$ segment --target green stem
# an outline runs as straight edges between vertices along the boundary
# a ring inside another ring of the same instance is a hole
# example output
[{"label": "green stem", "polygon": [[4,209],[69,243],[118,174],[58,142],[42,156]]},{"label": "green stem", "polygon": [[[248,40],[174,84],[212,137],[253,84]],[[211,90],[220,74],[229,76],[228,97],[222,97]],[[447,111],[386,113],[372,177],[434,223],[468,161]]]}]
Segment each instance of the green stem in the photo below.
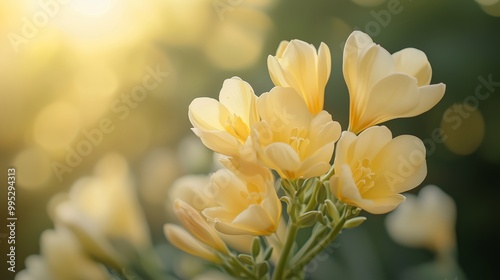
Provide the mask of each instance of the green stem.
[{"label": "green stem", "polygon": [[312,231],[316,233],[314,233],[299,250],[292,259],[291,263],[294,263],[294,260],[298,258],[299,259],[304,255],[317,243],[320,238],[324,238],[324,237],[326,233],[322,228],[322,230]]},{"label": "green stem", "polygon": [[346,222],[351,211],[351,207],[348,206],[343,212],[340,221],[334,227],[327,236],[310,249],[308,250],[303,250],[306,252],[303,254],[298,254],[292,259],[291,264],[292,262],[292,267],[297,268],[301,268],[308,264],[311,260],[331,243],[338,235],[342,229],[345,223]]},{"label": "green stem", "polygon": [[298,227],[294,221],[293,222],[291,216],[290,219],[290,227],[289,227],[287,235],[285,244],[281,253],[280,258],[277,265],[273,275],[273,280],[279,280],[286,279],[282,276],[284,276],[285,267],[287,263],[289,255],[293,246],[298,231]]},{"label": "green stem", "polygon": [[324,175],[320,177],[320,180],[323,182],[328,181],[331,177],[332,176],[335,174],[334,165],[332,165],[329,171]]}]

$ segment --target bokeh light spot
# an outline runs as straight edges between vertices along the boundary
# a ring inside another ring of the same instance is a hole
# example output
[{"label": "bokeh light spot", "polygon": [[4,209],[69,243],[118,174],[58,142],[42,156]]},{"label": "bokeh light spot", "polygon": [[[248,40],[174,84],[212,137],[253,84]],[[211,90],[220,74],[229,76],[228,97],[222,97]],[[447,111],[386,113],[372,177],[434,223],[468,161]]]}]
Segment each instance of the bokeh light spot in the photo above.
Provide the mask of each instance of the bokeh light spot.
[{"label": "bokeh light spot", "polygon": [[444,116],[441,123],[441,127],[444,133],[444,137],[443,138],[445,146],[452,152],[459,155],[467,155],[473,153],[480,145],[484,139],[485,127],[484,119],[481,113],[477,108],[474,110],[467,110],[468,107],[463,104],[455,104],[446,110],[443,116]]},{"label": "bokeh light spot", "polygon": [[78,111],[75,107],[68,103],[60,101],[58,101],[46,107],[40,112],[36,118],[34,126],[34,137],[36,142],[42,147],[48,150],[60,149],[70,144],[76,136],[81,127],[80,116]]},{"label": "bokeh light spot", "polygon": [[32,147],[24,150],[17,154],[13,161],[13,165],[16,169],[17,177],[17,182],[19,186],[28,189],[36,189],[44,186],[52,174],[50,157],[42,150],[38,148]]}]

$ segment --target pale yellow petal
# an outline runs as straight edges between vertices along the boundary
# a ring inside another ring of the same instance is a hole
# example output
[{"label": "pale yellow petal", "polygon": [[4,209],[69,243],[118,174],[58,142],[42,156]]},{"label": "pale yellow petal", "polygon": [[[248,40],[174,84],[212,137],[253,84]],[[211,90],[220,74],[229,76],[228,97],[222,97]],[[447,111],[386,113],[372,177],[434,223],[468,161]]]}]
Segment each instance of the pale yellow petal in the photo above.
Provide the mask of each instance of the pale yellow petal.
[{"label": "pale yellow petal", "polygon": [[211,179],[210,184],[214,197],[219,204],[226,209],[233,212],[235,211],[239,212],[243,210],[246,206],[242,201],[244,199],[241,195],[242,192],[246,192],[246,186],[244,182],[243,182],[232,173],[226,169],[220,169],[212,175]]},{"label": "pale yellow petal", "polygon": [[206,130],[225,130],[224,126],[223,121],[227,119],[230,115],[229,111],[215,99],[203,97],[193,99],[189,106],[188,117],[191,122],[195,128]]},{"label": "pale yellow petal", "polygon": [[[334,181],[331,185],[331,189],[335,196],[340,199],[348,203],[352,204],[357,205],[358,201],[362,200],[362,198],[358,188],[354,181],[352,171],[349,165],[345,164],[339,164],[337,167],[335,177],[332,176],[331,181]],[[339,182],[334,182],[337,180]]]},{"label": "pale yellow petal", "polygon": [[224,207],[210,207],[212,208],[207,208],[202,211],[202,214],[206,217],[212,222],[218,222],[231,223],[234,219],[238,213],[239,212],[231,212],[227,211]]},{"label": "pale yellow petal", "polygon": [[273,185],[271,185],[267,187],[266,195],[262,202],[261,203],[262,207],[267,211],[272,220],[276,223],[280,220],[282,208],[281,203],[278,197]]},{"label": "pale yellow petal", "polygon": [[372,167],[377,176],[375,179],[375,186],[363,195],[367,197],[374,197],[389,193],[398,193],[406,191],[416,187],[423,181],[427,173],[425,157],[426,153],[425,146],[419,138],[409,135],[403,135],[395,138],[382,149],[372,163]]},{"label": "pale yellow petal", "polygon": [[446,87],[442,82],[438,84],[428,85],[419,88],[419,100],[418,105],[411,110],[401,115],[401,117],[411,117],[416,116],[428,111],[432,108],[441,100],[444,95]]},{"label": "pale yellow petal", "polygon": [[418,86],[423,86],[429,84],[431,80],[432,72],[431,66],[429,62],[425,53],[420,50],[413,48],[407,48],[393,54],[395,65],[395,70],[398,72],[402,72],[416,78],[418,82]]},{"label": "pale yellow petal", "polygon": [[292,40],[288,45],[284,52],[280,62],[290,75],[289,77],[285,76],[288,84],[294,88],[301,94],[308,105],[308,107],[314,111],[313,113],[319,112],[322,108],[315,108],[319,105],[318,86],[318,80],[317,57],[316,49],[312,45],[300,40]]},{"label": "pale yellow petal", "polygon": [[403,114],[413,109],[418,104],[419,100],[418,88],[417,88],[415,79],[405,74],[398,74],[400,73],[387,76],[378,82],[373,88],[367,101],[366,108],[362,111],[359,119],[351,120],[350,128],[354,132],[359,132],[371,126],[399,117]]},{"label": "pale yellow petal", "polygon": [[350,35],[347,40],[344,47],[343,60],[343,75],[349,90],[349,92],[354,92],[357,90],[357,86],[358,81],[357,79],[358,75],[359,59],[362,52],[367,48],[372,45],[374,45],[372,39],[366,34],[362,32],[358,31],[353,31]]},{"label": "pale yellow petal", "polygon": [[264,148],[263,152],[262,159],[266,164],[269,167],[281,173],[286,174],[289,172],[293,173],[299,169],[301,161],[297,153],[293,149],[290,145],[280,142],[276,142],[278,143],[273,143]]},{"label": "pale yellow petal", "polygon": [[276,57],[280,58],[284,55],[283,54],[289,43],[289,41],[284,40],[282,41],[281,41],[277,49],[276,56]]},{"label": "pale yellow petal", "polygon": [[[326,44],[322,42],[318,50],[318,63],[317,67],[318,75],[318,84],[319,88],[317,89],[324,91],[326,85],[330,76],[331,72],[331,55],[330,50]],[[320,110],[324,109],[323,108],[323,104],[321,104]]]},{"label": "pale yellow petal", "polygon": [[274,87],[270,92],[262,94],[258,99],[257,104],[259,114],[263,120],[265,120],[271,127],[274,132],[284,131],[296,127],[307,127],[312,119],[311,114],[304,100],[299,96],[293,88]]},{"label": "pale yellow petal", "polygon": [[392,194],[381,197],[367,198],[365,194],[361,195],[353,179],[351,170],[348,165],[343,165],[339,167],[340,173],[331,177],[330,182],[330,189],[335,196],[349,204],[359,207],[373,214],[382,214],[393,210],[400,203],[404,200],[404,196],[397,194]]},{"label": "pale yellow petal", "polygon": [[320,111],[313,119],[310,126],[311,128],[310,136],[311,142],[311,147],[313,150],[323,146],[328,143],[336,142],[340,137],[341,133],[341,128],[339,123],[332,121],[332,117],[329,113],[325,111]]},{"label": "pale yellow petal", "polygon": [[284,75],[284,71],[277,58],[273,56],[269,55],[267,60],[268,70],[272,81],[274,85],[286,87],[289,86]]},{"label": "pale yellow petal", "polygon": [[216,131],[218,130],[206,131],[200,129],[192,128],[193,132],[198,136],[199,136],[203,144],[210,149],[218,153],[229,156],[233,155],[237,155],[239,152],[239,144],[238,140],[225,131]]},{"label": "pale yellow petal", "polygon": [[392,140],[392,133],[387,127],[383,126],[373,126],[363,131],[351,145],[352,145],[348,159],[349,162],[356,162],[363,159],[373,159],[379,152],[384,146]]},{"label": "pale yellow petal", "polygon": [[363,199],[359,201],[357,206],[370,213],[375,214],[384,214],[389,212],[393,210],[401,203],[405,200],[404,196],[399,194],[395,194],[390,196],[380,198],[372,199]]},{"label": "pale yellow petal", "polygon": [[233,77],[233,78],[225,80],[219,96],[219,102],[226,107],[230,114],[238,116],[242,119],[244,123],[250,126],[257,122],[258,118],[256,110],[256,100],[257,98],[251,86],[246,82],[242,80],[238,77]]},{"label": "pale yellow petal", "polygon": [[259,234],[255,234],[255,231],[251,229],[250,230],[235,226],[229,223],[225,223],[220,221],[216,221],[214,225],[215,229],[221,233],[223,234],[240,236],[238,235],[257,235]]},{"label": "pale yellow petal", "polygon": [[298,172],[301,175],[300,178],[310,178],[317,177],[323,175],[327,173],[331,167],[329,163],[327,162],[314,162],[311,164],[303,164]]},{"label": "pale yellow petal", "polygon": [[274,220],[270,217],[268,213],[261,205],[253,204],[243,211],[233,220],[231,224],[227,224],[226,226],[236,229],[236,231],[223,232],[222,230],[227,229],[224,227],[220,228],[220,222],[217,229],[226,234],[237,234],[236,232],[240,230],[246,234],[261,235],[267,235],[273,233],[276,229],[277,225]]},{"label": "pale yellow petal", "polygon": [[301,174],[303,178],[310,178],[323,175],[331,168],[329,163],[333,153],[334,148],[334,144],[332,140],[332,142],[326,144],[322,147],[318,149],[313,153],[307,156],[307,158],[302,161],[300,168],[297,172]]},{"label": "pale yellow petal", "polygon": [[343,131],[340,138],[337,143],[336,145],[335,160],[334,159],[335,166],[349,162],[349,149],[351,145],[357,138],[357,136],[353,133],[349,131]]}]

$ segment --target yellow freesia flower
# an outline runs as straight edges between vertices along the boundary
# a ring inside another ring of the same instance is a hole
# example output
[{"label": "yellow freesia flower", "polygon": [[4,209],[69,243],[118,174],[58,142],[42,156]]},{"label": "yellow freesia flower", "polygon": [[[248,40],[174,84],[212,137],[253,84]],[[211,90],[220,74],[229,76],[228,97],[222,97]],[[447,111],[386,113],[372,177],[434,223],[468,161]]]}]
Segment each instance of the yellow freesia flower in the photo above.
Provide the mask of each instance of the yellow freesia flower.
[{"label": "yellow freesia flower", "polygon": [[327,44],[321,43],[317,52],[313,45],[300,40],[294,40],[290,41],[282,41],[277,50],[276,56],[268,56],[268,67],[271,78],[275,86],[292,87],[304,98],[311,113],[314,114],[320,113],[323,109],[324,103],[324,95],[325,87],[330,75],[331,69],[331,55]]},{"label": "yellow freesia flower", "polygon": [[352,132],[344,131],[336,147],[334,174],[330,180],[330,188],[333,194],[340,200],[348,204],[356,206],[374,214],[382,214],[394,210],[405,198],[399,193],[415,188],[423,181],[427,173],[425,157],[425,147],[421,140],[411,135],[402,135],[393,139],[390,130],[384,126],[375,126],[367,129],[357,136]]},{"label": "yellow freesia flower", "polygon": [[256,109],[256,96],[253,90],[249,84],[237,77],[225,80],[219,96],[219,101],[211,98],[202,97],[194,99],[189,106],[189,118],[194,128],[192,129],[205,145],[212,150],[219,153],[230,156],[238,156],[240,151],[247,141],[250,134],[251,126],[259,120]]},{"label": "yellow freesia flower", "polygon": [[241,173],[237,175],[226,169],[221,169],[213,174],[211,180],[211,188],[220,190],[215,198],[220,206],[207,208],[202,212],[208,219],[214,222],[215,229],[222,233],[230,235],[268,235],[274,233],[277,229],[281,215],[281,203],[274,188],[274,180],[272,174],[268,169],[260,174],[252,176],[246,176]]},{"label": "yellow freesia flower", "polygon": [[252,137],[259,159],[268,167],[277,171],[281,177],[290,179],[301,178],[308,178],[323,175],[329,170],[335,142],[339,139],[341,131],[339,123],[332,121],[332,117],[327,111],[322,111],[315,115],[310,112],[305,103],[293,88],[274,87],[269,93],[262,94],[257,101],[258,110],[262,120],[253,127]]},{"label": "yellow freesia flower", "polygon": [[404,49],[391,55],[388,51],[373,42],[368,35],[359,31],[354,31],[349,37],[345,45],[344,52],[343,72],[350,96],[350,114],[349,131],[358,133],[369,127],[392,119],[410,117],[424,113],[436,105],[443,96],[445,91],[445,85],[442,83],[430,85],[432,70],[426,56],[422,51],[412,48]]}]

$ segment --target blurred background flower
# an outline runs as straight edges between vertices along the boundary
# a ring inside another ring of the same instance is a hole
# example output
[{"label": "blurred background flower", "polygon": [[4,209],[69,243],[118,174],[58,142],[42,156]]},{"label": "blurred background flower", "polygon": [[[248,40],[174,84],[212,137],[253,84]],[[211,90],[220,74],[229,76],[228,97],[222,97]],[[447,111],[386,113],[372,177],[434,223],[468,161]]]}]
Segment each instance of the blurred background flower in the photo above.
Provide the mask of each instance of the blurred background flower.
[{"label": "blurred background flower", "polygon": [[[88,176],[99,177],[93,170],[108,169],[117,171],[120,166],[128,166],[123,184],[131,187],[130,197],[145,219],[148,229],[132,238],[134,244],[151,244],[162,259],[162,266],[172,274],[188,278],[205,271],[203,262],[198,271],[187,256],[179,257],[163,237],[163,224],[172,220],[165,209],[168,190],[177,177],[192,173],[205,175],[213,171],[212,156],[191,133],[186,109],[193,98],[202,96],[217,97],[224,79],[239,76],[251,84],[257,96],[273,87],[266,64],[267,55],[274,55],[281,40],[301,39],[318,47],[322,41],[330,47],[332,59],[331,77],[326,87],[325,107],[344,128],[348,123],[348,94],[341,70],[343,44],[353,29],[358,29],[368,34],[391,53],[407,47],[414,47],[424,51],[433,68],[431,83],[444,82],[447,86],[446,94],[435,108],[415,118],[387,122],[394,135],[412,134],[422,138],[428,153],[428,174],[423,184],[437,184],[456,202],[456,245],[459,250],[458,263],[469,278],[488,279],[495,275],[500,258],[495,252],[500,251],[497,207],[500,191],[497,173],[500,163],[500,118],[498,114],[500,77],[497,56],[500,49],[498,1],[358,0],[279,1],[275,0],[104,0],[8,0],[0,2],[0,171],[14,166],[17,171],[17,270],[49,271],[47,262],[31,255],[47,256],[46,236],[57,236],[71,243],[73,237],[60,231],[60,222],[54,225],[45,209],[56,193],[72,193]],[[384,230],[384,217],[369,216],[363,227],[354,229],[336,241],[341,245],[316,262],[307,268],[307,274],[317,280],[336,274],[339,279],[396,279],[408,268],[429,262],[434,257],[427,250],[398,247]],[[112,195],[109,205],[102,206],[102,198],[87,194],[88,213],[98,221],[90,226],[94,230],[101,227],[106,216],[102,215],[124,197]],[[102,167],[100,160],[109,153],[119,154],[121,159]],[[3,253],[6,243],[2,237],[0,246]],[[77,245],[67,253],[79,252]],[[0,219],[5,221],[6,213],[1,211]],[[1,191],[0,195],[3,202],[7,192]],[[447,275],[448,280],[458,275]]]},{"label": "blurred background flower", "polygon": [[389,235],[398,243],[405,246],[426,248],[432,251],[436,254],[436,260],[427,264],[418,266],[405,273],[404,279],[440,279],[445,278],[449,275],[456,275],[460,279],[466,279],[456,262],[455,256],[457,252],[456,243],[455,225],[456,219],[456,206],[453,199],[436,186],[429,185],[422,188],[419,193],[418,197],[410,194],[404,203],[386,218],[386,225]]}]

